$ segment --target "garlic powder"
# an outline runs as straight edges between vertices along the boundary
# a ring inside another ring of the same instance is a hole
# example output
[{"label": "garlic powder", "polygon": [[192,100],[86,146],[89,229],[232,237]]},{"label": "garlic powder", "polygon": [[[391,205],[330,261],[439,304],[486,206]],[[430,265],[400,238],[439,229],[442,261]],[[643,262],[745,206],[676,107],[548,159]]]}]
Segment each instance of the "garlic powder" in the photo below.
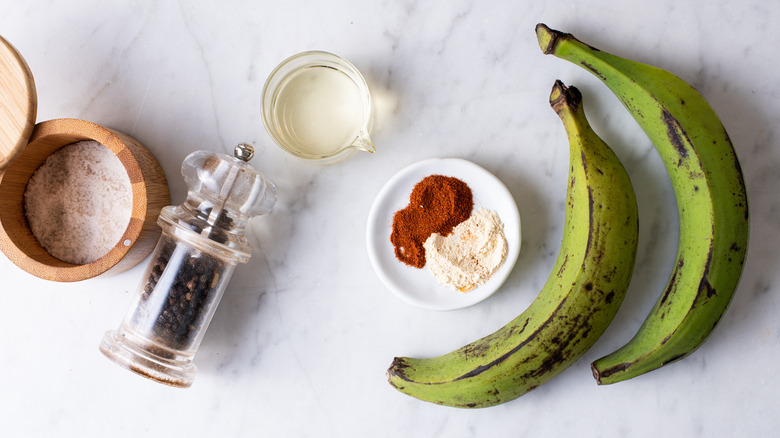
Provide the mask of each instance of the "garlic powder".
[{"label": "garlic powder", "polygon": [[467,220],[456,226],[450,234],[446,236],[434,233],[424,242],[426,265],[440,284],[465,293],[487,281],[502,265],[507,255],[507,244],[503,230],[503,224],[496,212],[479,208]]}]

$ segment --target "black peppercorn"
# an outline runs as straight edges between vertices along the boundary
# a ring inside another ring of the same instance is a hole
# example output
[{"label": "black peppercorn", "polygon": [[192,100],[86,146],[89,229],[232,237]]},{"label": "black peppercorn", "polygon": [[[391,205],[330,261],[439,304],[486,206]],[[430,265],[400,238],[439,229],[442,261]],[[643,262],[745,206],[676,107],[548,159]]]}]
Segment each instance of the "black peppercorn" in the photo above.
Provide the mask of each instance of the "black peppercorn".
[{"label": "black peppercorn", "polygon": [[[137,324],[148,315],[158,315],[150,330],[154,336],[154,341],[166,347],[178,350],[185,350],[190,347],[198,327],[201,327],[207,310],[218,293],[220,272],[224,269],[224,261],[210,254],[191,248],[182,247],[175,253],[177,242],[170,238],[163,238],[160,244],[161,248],[149,272],[138,307],[133,318]],[[167,272],[168,268],[176,272]]]}]

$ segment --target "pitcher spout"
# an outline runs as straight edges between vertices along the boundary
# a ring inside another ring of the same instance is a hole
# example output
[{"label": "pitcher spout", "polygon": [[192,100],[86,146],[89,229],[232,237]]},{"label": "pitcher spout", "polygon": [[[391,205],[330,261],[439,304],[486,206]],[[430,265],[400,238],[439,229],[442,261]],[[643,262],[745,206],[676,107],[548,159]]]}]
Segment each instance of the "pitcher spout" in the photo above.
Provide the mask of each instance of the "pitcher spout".
[{"label": "pitcher spout", "polygon": [[366,133],[361,133],[355,141],[349,147],[362,151],[372,153],[376,152],[375,146],[369,137]]}]

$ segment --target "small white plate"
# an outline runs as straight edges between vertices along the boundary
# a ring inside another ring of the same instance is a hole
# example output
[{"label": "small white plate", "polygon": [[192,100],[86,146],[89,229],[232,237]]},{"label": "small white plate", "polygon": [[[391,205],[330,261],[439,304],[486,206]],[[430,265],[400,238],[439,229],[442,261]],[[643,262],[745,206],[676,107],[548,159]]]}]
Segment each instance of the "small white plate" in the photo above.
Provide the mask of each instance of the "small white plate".
[{"label": "small white plate", "polygon": [[[379,192],[369,212],[367,227],[367,247],[370,261],[383,284],[402,300],[420,307],[433,310],[454,310],[470,306],[482,301],[497,291],[511,272],[519,254],[521,241],[520,217],[516,203],[510,192],[500,180],[482,167],[462,159],[444,158],[424,160],[406,167],[389,179]],[[472,191],[475,209],[482,208],[496,212],[503,223],[508,252],[505,262],[487,282],[468,292],[462,293],[439,284],[428,268],[416,269],[401,262],[395,257],[393,245],[390,241],[393,214],[408,205],[410,195],[415,185],[424,178],[436,174],[454,177],[466,183]]]}]

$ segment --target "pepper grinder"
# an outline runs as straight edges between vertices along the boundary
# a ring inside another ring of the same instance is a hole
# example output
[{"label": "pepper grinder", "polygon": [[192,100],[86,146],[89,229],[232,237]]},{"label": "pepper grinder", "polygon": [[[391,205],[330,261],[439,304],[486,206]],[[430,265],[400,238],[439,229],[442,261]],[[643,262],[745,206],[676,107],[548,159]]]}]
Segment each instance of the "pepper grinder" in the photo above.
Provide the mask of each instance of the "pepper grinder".
[{"label": "pepper grinder", "polygon": [[271,212],[277,198],[275,186],[247,163],[254,155],[253,148],[245,143],[235,147],[234,157],[206,151],[196,151],[187,156],[182,164],[181,173],[188,187],[187,199],[182,205],[164,207],[158,219],[162,232],[131,306],[117,330],[106,332],[99,350],[117,364],[140,375],[170,386],[185,388],[191,386],[197,371],[193,359],[237,263],[247,263],[253,249],[243,233],[250,218]]}]

